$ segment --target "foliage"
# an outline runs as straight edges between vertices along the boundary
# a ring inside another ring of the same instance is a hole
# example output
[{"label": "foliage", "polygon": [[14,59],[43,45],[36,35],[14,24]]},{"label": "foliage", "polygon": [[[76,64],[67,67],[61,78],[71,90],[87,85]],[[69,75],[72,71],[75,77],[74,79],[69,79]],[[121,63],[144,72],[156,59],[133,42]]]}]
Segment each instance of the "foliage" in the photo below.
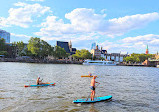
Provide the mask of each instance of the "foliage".
[{"label": "foliage", "polygon": [[83,50],[77,50],[75,55],[74,53],[73,56],[73,57],[79,59],[91,59],[92,58],[92,54],[87,50],[85,49],[81,49]]},{"label": "foliage", "polygon": [[124,58],[124,60],[127,62],[136,63],[134,62],[138,63],[141,63],[145,61],[145,60],[149,58],[153,58],[154,56],[154,54],[137,54],[133,53],[134,54],[130,54],[132,55]]},{"label": "foliage", "polygon": [[70,55],[64,50],[65,49],[60,47],[60,46],[56,46],[53,48],[52,49],[51,55],[55,57],[56,58],[68,57]]},{"label": "foliage", "polygon": [[27,46],[29,52],[30,50],[30,52],[34,57],[39,58],[43,58],[49,55],[51,50],[51,45],[49,45],[46,41],[39,39],[41,38],[34,37],[36,38],[32,37],[31,37],[29,41],[29,44]]},{"label": "foliage", "polygon": [[6,50],[5,39],[1,38],[0,39],[0,51],[5,51]]},{"label": "foliage", "polygon": [[25,54],[26,53],[21,52],[24,50],[24,45],[23,41],[19,41],[21,42],[17,42],[16,44],[18,51],[18,55],[21,56]]},{"label": "foliage", "polygon": [[105,58],[101,57],[100,56],[99,60],[105,60]]},{"label": "foliage", "polygon": [[0,55],[6,55],[4,56],[8,55],[8,52],[7,51],[0,51]]}]

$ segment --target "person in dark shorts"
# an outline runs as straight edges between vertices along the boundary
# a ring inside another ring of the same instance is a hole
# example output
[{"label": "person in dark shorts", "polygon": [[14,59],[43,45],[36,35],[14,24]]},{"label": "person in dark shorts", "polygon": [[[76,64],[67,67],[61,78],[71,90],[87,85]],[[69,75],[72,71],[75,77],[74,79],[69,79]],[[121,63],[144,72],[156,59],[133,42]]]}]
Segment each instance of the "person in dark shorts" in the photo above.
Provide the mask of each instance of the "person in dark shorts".
[{"label": "person in dark shorts", "polygon": [[94,99],[95,93],[95,83],[99,83],[100,85],[100,83],[95,81],[95,80],[97,76],[93,76],[93,78],[92,78],[90,87],[91,89],[91,101],[95,100]]}]

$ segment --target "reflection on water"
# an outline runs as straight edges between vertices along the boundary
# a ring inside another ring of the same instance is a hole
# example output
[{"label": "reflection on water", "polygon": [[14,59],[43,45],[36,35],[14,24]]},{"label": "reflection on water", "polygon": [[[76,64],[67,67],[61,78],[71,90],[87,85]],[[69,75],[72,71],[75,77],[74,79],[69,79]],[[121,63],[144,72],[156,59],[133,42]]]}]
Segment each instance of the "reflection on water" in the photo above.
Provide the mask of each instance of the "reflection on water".
[{"label": "reflection on water", "polygon": [[89,112],[99,112],[96,108],[95,110],[94,104],[95,103],[89,105],[91,105]]},{"label": "reflection on water", "polygon": [[[4,112],[13,111],[17,112],[30,111],[35,111],[58,112],[67,112],[65,111],[74,112],[106,112],[104,111],[113,112],[126,112],[130,111],[141,112],[158,112],[159,108],[158,103],[159,105],[159,69],[150,67],[136,67],[114,66],[90,66],[67,64],[40,64],[18,63],[5,63],[1,62],[0,65],[0,111]],[[83,98],[87,98],[91,91],[89,87],[90,85],[91,78],[81,78],[80,75],[86,75],[90,72],[95,75],[99,75],[96,80],[101,83],[96,90],[96,96],[113,95],[112,101],[107,101],[91,104],[85,104],[79,105],[71,103],[74,100]],[[49,82],[56,83],[56,86],[48,87],[32,87],[24,88],[24,85],[29,84],[36,84],[36,79],[39,75],[44,81]]]}]

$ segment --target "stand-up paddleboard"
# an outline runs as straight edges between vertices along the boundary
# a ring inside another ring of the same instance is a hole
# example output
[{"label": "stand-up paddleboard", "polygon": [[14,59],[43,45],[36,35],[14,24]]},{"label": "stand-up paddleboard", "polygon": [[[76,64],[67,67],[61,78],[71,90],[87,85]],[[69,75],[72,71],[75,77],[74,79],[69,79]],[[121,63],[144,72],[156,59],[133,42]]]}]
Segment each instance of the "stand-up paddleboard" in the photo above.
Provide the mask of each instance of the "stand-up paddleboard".
[{"label": "stand-up paddleboard", "polygon": [[[92,77],[94,76],[85,75],[80,76],[83,77]],[[96,77],[97,77],[97,76],[96,75]]]},{"label": "stand-up paddleboard", "polygon": [[54,83],[49,83],[47,84],[35,85],[24,85],[24,87],[37,87],[50,86],[54,86],[56,84]]},{"label": "stand-up paddleboard", "polygon": [[89,99],[78,99],[73,101],[73,103],[93,103],[103,101],[109,100],[113,97],[110,95],[108,96],[98,97],[94,98],[94,101],[91,101],[90,97]]}]

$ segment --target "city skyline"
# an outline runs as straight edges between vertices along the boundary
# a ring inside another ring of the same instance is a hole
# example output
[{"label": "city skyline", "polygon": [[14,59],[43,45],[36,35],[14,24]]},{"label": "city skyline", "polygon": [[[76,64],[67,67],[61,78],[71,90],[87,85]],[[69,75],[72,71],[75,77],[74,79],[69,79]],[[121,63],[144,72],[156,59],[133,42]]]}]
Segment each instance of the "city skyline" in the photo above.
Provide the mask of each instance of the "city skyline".
[{"label": "city skyline", "polygon": [[148,1],[141,0],[139,1],[135,0],[131,1],[121,0],[117,1],[113,0],[112,1],[104,0],[88,0],[86,1],[82,0],[78,1],[68,0],[11,0],[9,1],[1,1],[0,8],[0,29],[12,33],[10,38],[11,42],[18,41],[22,41],[27,43],[30,37],[37,37],[42,39],[46,41],[51,45],[55,45],[56,41],[71,41],[74,47],[78,49],[86,49],[90,50],[92,43],[96,42],[100,46],[107,50],[109,53],[118,52],[141,53],[145,53],[146,47],[148,44],[149,48],[149,53],[156,53],[159,49],[159,33],[158,29],[159,23],[158,0]]}]

